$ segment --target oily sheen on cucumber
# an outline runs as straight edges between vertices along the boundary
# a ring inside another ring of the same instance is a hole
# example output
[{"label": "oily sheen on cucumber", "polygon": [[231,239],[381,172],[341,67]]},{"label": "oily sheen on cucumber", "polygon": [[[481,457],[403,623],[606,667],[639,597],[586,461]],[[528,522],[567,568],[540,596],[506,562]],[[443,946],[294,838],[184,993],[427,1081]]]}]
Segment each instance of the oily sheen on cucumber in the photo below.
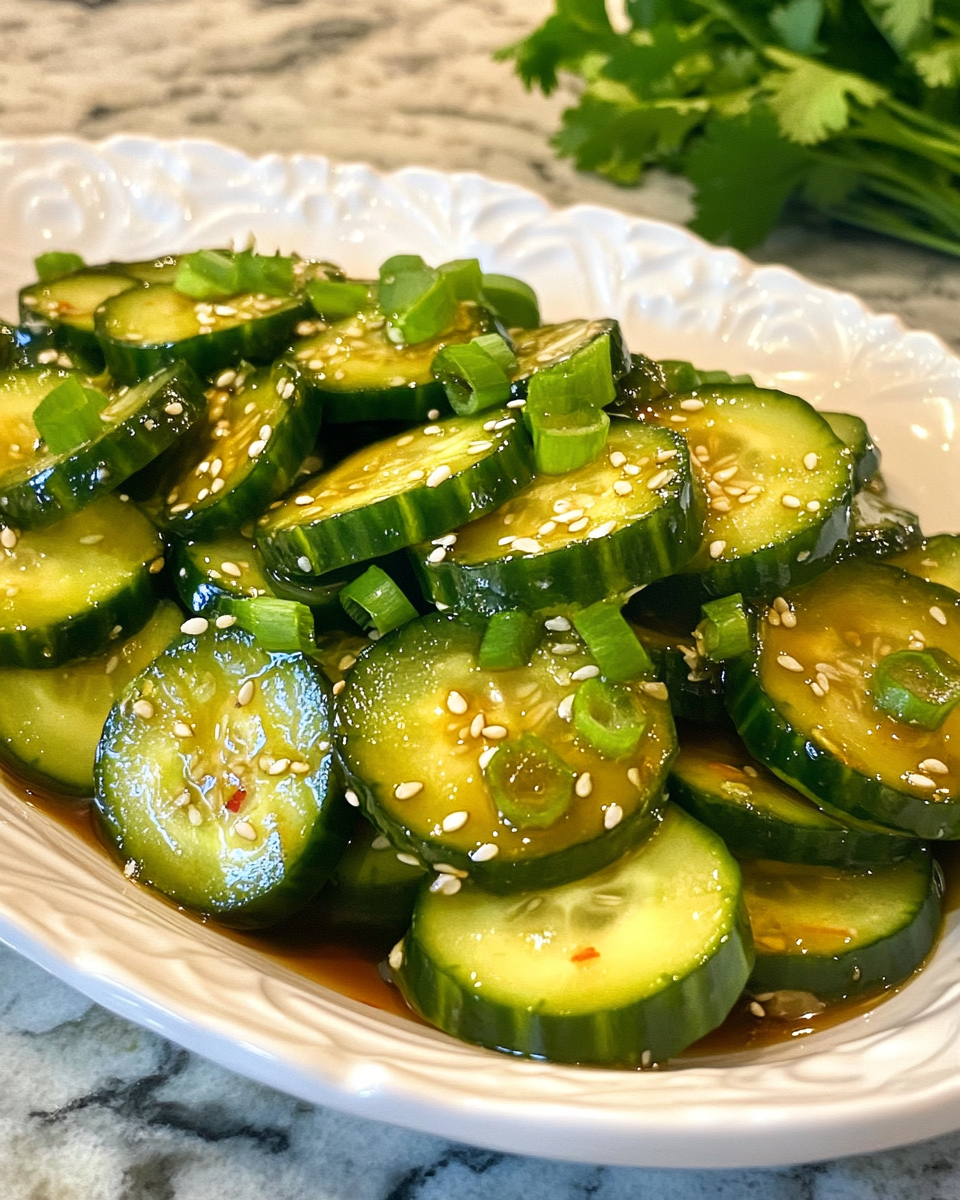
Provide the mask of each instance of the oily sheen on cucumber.
[{"label": "oily sheen on cucumber", "polygon": [[892,565],[932,583],[948,588],[960,594],[960,535],[942,534],[926,540],[912,548],[891,556],[887,561]]},{"label": "oily sheen on cucumber", "polygon": [[109,714],[96,760],[96,805],[105,835],[135,877],[182,905],[242,928],[269,924],[296,910],[312,898],[334,867],[347,841],[351,819],[342,797],[332,758],[327,687],[318,668],[301,654],[264,651],[250,635],[234,629],[178,639],[126,688]]},{"label": "oily sheen on cucumber", "polygon": [[960,709],[953,709],[938,729],[931,731],[896,720],[874,706],[871,689],[880,662],[892,653],[922,647],[960,659],[960,595],[875,561],[851,559],[782,598],[790,620],[775,609],[760,623],[756,651],[726,664],[728,709],[748,750],[783,779],[818,803],[928,840],[960,837]]},{"label": "oily sheen on cucumber", "polygon": [[700,724],[711,724],[727,720],[724,706],[721,664],[709,661],[699,654],[694,636],[665,632],[645,625],[633,624],[632,628],[652,661],[657,676],[666,685],[675,718]]},{"label": "oily sheen on cucumber", "polygon": [[491,890],[510,891],[565,882],[598,870],[645,838],[664,802],[663,787],[676,744],[674,726],[663,686],[643,680],[612,686],[609,696],[620,715],[615,731],[628,738],[617,756],[609,756],[590,741],[576,707],[582,687],[598,688],[601,672],[574,631],[546,632],[529,665],[508,670],[482,668],[477,658],[487,622],[481,618],[434,613],[383,637],[352,666],[336,706],[337,742],[349,785],[367,814],[401,852],[411,854],[441,874],[468,875]]},{"label": "oily sheen on cucumber", "polygon": [[558,1062],[637,1067],[661,1063],[718,1025],[735,1002],[750,970],[753,954],[742,908],[740,872],[718,837],[671,805],[651,840],[604,870],[574,883],[502,898],[469,883],[452,895],[424,886],[417,903],[410,931],[389,957],[393,973],[410,1005],[427,1020],[456,1037],[510,1053]]}]

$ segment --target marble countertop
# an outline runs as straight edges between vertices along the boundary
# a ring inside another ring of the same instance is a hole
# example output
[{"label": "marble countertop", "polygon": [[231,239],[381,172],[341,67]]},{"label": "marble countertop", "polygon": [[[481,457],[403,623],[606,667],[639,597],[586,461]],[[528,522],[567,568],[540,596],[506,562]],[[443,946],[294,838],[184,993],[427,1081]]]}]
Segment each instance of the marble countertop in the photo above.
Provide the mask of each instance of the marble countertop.
[{"label": "marble countertop", "polygon": [[[0,137],[68,133],[95,139],[117,132],[214,138],[253,152],[308,150],[388,168],[414,163],[476,171],[533,187],[559,206],[585,200],[674,221],[686,219],[690,205],[683,181],[656,174],[640,189],[626,191],[576,172],[553,157],[547,142],[571,93],[546,98],[525,93],[506,65],[491,64],[490,52],[522,35],[552,7],[543,0],[293,0],[4,0],[0,44]],[[234,1200],[389,1200],[700,1200],[946,1200],[960,1195],[960,1134],[914,1147],[830,1163],[763,1171],[668,1171],[598,1168],[525,1159],[463,1147],[301,1103],[224,1071],[100,1009],[10,951],[0,947],[0,1196],[5,1200]],[[784,262],[821,282],[857,292],[876,310],[897,312],[909,326],[928,328],[959,348],[960,262],[835,226],[781,228],[755,255],[759,260]]]}]

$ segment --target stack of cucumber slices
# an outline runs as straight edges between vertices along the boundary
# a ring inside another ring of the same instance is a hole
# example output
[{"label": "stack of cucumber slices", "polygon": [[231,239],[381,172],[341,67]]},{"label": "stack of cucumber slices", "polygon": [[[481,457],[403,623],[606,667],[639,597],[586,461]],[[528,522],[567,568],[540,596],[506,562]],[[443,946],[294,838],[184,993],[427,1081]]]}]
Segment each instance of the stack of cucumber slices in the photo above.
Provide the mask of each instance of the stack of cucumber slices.
[{"label": "stack of cucumber slices", "polygon": [[418,1014],[453,1036],[519,1056],[633,1068],[662,1064],[738,1011],[772,1023],[896,987],[921,966],[940,929],[942,877],[931,847],[960,836],[960,537],[923,538],[916,517],[886,502],[878,450],[862,420],[728,374],[628,353],[617,321],[596,318],[543,326],[533,290],[468,258],[431,267],[416,255],[394,255],[373,279],[350,279],[332,264],[245,248],[89,267],[73,253],[46,253],[20,296],[20,325],[0,325],[0,754],[14,774],[57,795],[87,797],[125,875],[206,917],[244,929],[301,919],[379,951],[386,972]]}]

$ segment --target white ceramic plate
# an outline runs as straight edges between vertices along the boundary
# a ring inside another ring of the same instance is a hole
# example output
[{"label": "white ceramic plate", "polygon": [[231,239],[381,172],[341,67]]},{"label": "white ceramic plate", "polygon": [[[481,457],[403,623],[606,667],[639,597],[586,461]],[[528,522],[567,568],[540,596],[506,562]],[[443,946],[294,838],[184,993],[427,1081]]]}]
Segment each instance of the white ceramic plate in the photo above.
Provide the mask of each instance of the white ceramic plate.
[{"label": "white ceramic plate", "polygon": [[[953,917],[929,967],[901,993],[866,1016],[788,1045],[663,1072],[616,1072],[526,1062],[479,1050],[352,1001],[302,979],[172,910],[123,878],[105,858],[0,787],[0,938],[107,1007],[239,1072],[308,1100],[493,1148],[601,1163],[658,1166],[760,1166],[829,1157],[905,1143],[960,1127],[960,927]],[[587,205],[557,213],[532,193],[478,177],[412,169],[389,175],[309,157],[251,159],[212,143],[120,138],[95,146],[70,140],[0,142],[0,312],[14,313],[15,286],[31,277],[31,258],[46,248],[70,248],[93,261],[187,250],[255,233],[261,246],[330,257],[355,273],[370,274],[390,252],[421,252],[429,262],[476,254],[488,270],[519,273],[538,289],[547,319],[607,315],[619,318],[634,349],[752,374],[831,408],[863,414],[884,450],[884,471],[898,500],[919,510],[928,532],[960,528],[957,421],[960,416],[960,362],[933,335],[906,332],[894,317],[873,315],[856,299],[815,285],[782,268],[753,266],[734,252],[712,249],[684,230]]]}]

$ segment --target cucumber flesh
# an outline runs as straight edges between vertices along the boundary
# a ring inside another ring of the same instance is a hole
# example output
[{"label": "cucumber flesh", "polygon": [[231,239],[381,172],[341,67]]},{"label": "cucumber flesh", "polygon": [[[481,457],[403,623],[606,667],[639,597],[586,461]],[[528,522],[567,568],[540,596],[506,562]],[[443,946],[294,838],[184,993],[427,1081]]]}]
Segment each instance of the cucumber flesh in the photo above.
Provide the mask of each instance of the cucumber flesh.
[{"label": "cucumber flesh", "polygon": [[[618,688],[642,720],[635,750],[620,758],[607,758],[577,732],[572,716],[573,699],[581,682],[600,673],[575,631],[547,631],[529,666],[510,670],[483,670],[477,657],[486,623],[482,619],[434,613],[389,634],[360,656],[337,700],[337,745],[351,784],[367,814],[402,852],[412,853],[442,873],[448,866],[499,892],[564,882],[596,871],[648,835],[663,801],[663,785],[676,745],[672,717],[661,686],[642,680]],[[525,788],[532,783],[539,797],[570,778],[569,795],[547,826],[537,814],[524,823],[511,805],[512,821],[497,807],[496,796],[504,781],[489,774],[500,753],[524,757],[530,738],[546,747],[516,773],[516,806],[528,805]]]},{"label": "cucumber flesh", "polygon": [[103,355],[94,331],[94,314],[100,306],[113,297],[137,286],[136,281],[121,270],[106,268],[81,269],[75,273],[47,283],[36,282],[20,292],[20,321],[31,331],[50,330],[55,347],[75,359],[76,364],[94,372],[102,371],[104,364]]},{"label": "cucumber flesh", "polygon": [[534,329],[513,331],[513,346],[518,365],[513,374],[512,389],[516,397],[525,397],[530,378],[536,373],[566,361],[602,337],[609,338],[612,378],[619,380],[630,368],[630,355],[626,349],[619,323],[609,319],[592,320],[574,320],[560,324],[540,326]]},{"label": "cucumber flesh", "polygon": [[923,539],[918,514],[891,504],[868,487],[855,494],[851,507],[850,552],[863,556],[886,557],[919,545]]},{"label": "cucumber flesh", "polygon": [[105,655],[52,670],[0,669],[0,754],[20,776],[58,792],[92,797],[95,754],[105,720],[119,692],[179,635],[182,613],[173,603],[163,601],[142,630],[122,642],[117,641]]},{"label": "cucumber flesh", "polygon": [[246,634],[231,629],[177,640],[128,686],[110,712],[97,756],[96,803],[105,835],[138,878],[182,905],[238,926],[266,925],[289,914],[312,898],[336,864],[346,844],[351,816],[338,787],[331,751],[328,692],[318,668],[300,654],[268,653]]},{"label": "cucumber flesh", "polygon": [[454,1036],[495,1049],[551,1061],[633,1066],[663,1062],[719,1024],[734,1004],[751,968],[752,952],[743,916],[739,870],[718,837],[671,805],[652,839],[602,872],[564,886],[507,897],[495,896],[468,882],[453,894],[422,888],[409,933],[391,955],[395,976],[408,1002],[421,1016]]},{"label": "cucumber flesh", "polygon": [[897,864],[860,871],[758,860],[743,863],[744,894],[752,928],[756,959],[749,986],[755,992],[799,991],[809,993],[824,1001],[846,1000],[869,990],[891,987],[907,978],[922,962],[934,944],[940,925],[940,890],[930,854],[920,852]]},{"label": "cucumber flesh", "polygon": [[908,550],[890,557],[887,561],[912,575],[960,593],[960,536],[944,534],[926,540]]},{"label": "cucumber flesh", "polygon": [[436,602],[490,614],[515,607],[538,610],[589,604],[633,589],[678,570],[699,547],[703,513],[692,486],[688,456],[682,439],[668,431],[619,420],[612,425],[604,456],[563,476],[539,476],[526,489],[491,514],[463,525],[441,555],[434,544],[419,545],[414,553],[427,592]]},{"label": "cucumber flesh", "polygon": [[873,439],[863,418],[848,413],[824,411],[819,413],[829,425],[838,438],[850,448],[853,459],[854,485],[857,491],[864,488],[879,475],[881,460],[880,451]]}]

